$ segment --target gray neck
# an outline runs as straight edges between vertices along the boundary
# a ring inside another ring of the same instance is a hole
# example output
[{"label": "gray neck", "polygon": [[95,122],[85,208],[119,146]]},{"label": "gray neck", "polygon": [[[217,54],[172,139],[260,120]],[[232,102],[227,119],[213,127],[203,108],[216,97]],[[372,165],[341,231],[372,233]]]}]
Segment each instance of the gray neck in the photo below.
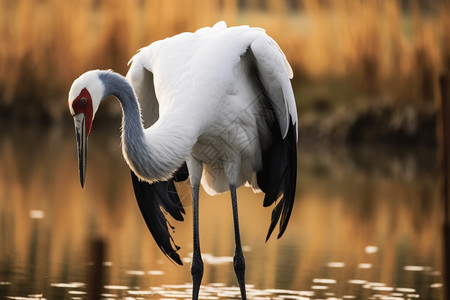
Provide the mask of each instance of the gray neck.
[{"label": "gray neck", "polygon": [[104,96],[114,95],[121,104],[123,112],[122,127],[122,148],[124,157],[130,167],[139,178],[150,182],[169,179],[176,170],[182,165],[186,158],[186,153],[179,153],[179,149],[170,149],[170,139],[165,138],[163,126],[152,126],[151,128],[144,130],[141,118],[140,109],[134,90],[124,77],[116,73],[107,71],[100,73],[99,78],[103,81],[105,87]]}]

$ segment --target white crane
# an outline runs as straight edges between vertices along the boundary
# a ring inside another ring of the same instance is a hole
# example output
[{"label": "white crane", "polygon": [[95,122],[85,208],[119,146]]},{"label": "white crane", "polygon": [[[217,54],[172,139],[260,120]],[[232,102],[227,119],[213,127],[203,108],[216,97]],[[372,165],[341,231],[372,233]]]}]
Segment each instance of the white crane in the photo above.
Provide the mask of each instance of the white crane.
[{"label": "white crane", "polygon": [[290,79],[293,75],[285,56],[274,40],[267,35],[263,29],[244,26],[228,28],[224,21],[210,27],[202,28],[194,33],[183,33],[154,43],[140,50],[131,60],[131,65],[126,78],[114,72],[97,70],[86,72],[74,81],[69,93],[68,106],[74,119],[78,148],[79,169],[81,185],[84,186],[87,155],[87,140],[95,114],[103,98],[113,95],[120,101],[123,110],[122,143],[123,156],[132,170],[132,180],[136,198],[145,221],[157,244],[165,255],[178,264],[182,264],[169,229],[173,229],[166,220],[167,213],[177,220],[183,220],[184,210],[176,191],[174,181],[184,181],[189,177],[192,188],[193,208],[193,256],[191,267],[193,282],[193,299],[197,299],[203,272],[203,264],[200,251],[198,217],[200,183],[208,194],[221,193],[230,190],[231,194],[235,235],[234,267],[243,299],[246,299],[244,272],[245,264],[239,233],[236,188],[245,184],[265,193],[264,206],[275,204],[266,241],[279,222],[278,238],[282,236],[290,218],[295,196],[297,165],[297,117],[296,106]]}]

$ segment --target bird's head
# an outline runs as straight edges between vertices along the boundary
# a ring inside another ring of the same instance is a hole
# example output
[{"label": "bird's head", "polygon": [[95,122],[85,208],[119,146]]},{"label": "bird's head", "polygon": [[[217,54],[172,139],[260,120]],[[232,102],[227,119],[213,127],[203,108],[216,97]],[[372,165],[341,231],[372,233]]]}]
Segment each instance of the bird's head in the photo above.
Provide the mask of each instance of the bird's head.
[{"label": "bird's head", "polygon": [[70,112],[74,118],[79,118],[84,117],[87,134],[87,136],[90,132],[92,124],[95,114],[104,95],[104,85],[99,76],[100,72],[99,70],[92,70],[94,71],[89,71],[83,74],[74,81],[69,92],[68,103]]},{"label": "bird's head", "polygon": [[84,186],[87,158],[87,138],[91,130],[94,117],[100,103],[104,96],[105,87],[99,76],[101,71],[97,70],[86,72],[74,81],[69,92],[68,104],[71,115],[73,116],[77,141],[79,169],[81,186]]}]

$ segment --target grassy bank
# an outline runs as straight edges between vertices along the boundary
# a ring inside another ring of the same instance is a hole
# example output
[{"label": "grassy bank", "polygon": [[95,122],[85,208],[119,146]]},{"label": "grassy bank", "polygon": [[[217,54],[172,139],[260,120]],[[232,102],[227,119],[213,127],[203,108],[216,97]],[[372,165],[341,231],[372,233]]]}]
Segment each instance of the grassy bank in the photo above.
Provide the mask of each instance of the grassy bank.
[{"label": "grassy bank", "polygon": [[127,69],[126,63],[136,50],[156,40],[184,31],[192,31],[203,26],[210,26],[219,20],[226,20],[229,25],[247,24],[264,28],[281,46],[295,70],[295,84],[300,111],[307,111],[325,99],[333,106],[343,106],[351,109],[356,102],[381,100],[398,104],[425,103],[432,106],[437,94],[436,77],[450,66],[450,6],[444,1],[380,1],[340,0],[316,1],[311,0],[273,1],[244,0],[238,1],[199,0],[189,2],[181,0],[164,1],[160,0],[82,0],[78,1],[36,0],[0,1],[0,109],[3,117],[60,119],[66,111],[66,96],[71,83],[80,74],[87,70],[97,68],[111,68],[124,74]]}]

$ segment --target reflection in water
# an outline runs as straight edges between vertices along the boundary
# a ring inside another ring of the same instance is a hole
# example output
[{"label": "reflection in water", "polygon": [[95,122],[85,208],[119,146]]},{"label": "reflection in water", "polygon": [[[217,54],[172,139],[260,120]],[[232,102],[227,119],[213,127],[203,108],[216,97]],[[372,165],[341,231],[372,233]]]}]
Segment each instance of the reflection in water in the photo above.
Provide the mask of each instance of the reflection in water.
[{"label": "reflection in water", "polygon": [[[245,247],[249,299],[315,299],[334,298],[349,299],[388,298],[401,299],[412,298],[439,299],[442,293],[440,232],[442,217],[438,199],[437,164],[433,150],[400,151],[393,149],[306,147],[300,144],[298,197],[289,226],[283,239],[263,242],[269,224],[271,209],[262,208],[262,195],[253,195],[250,189],[240,189],[238,197],[242,239]],[[192,249],[190,190],[186,184],[179,184],[187,214],[184,223],[171,222],[176,226],[175,241],[182,247],[180,254],[185,265],[179,268],[165,259],[148,232],[134,199],[129,171],[121,155],[118,131],[108,132],[96,129],[90,138],[88,170],[85,189],[81,189],[76,167],[75,139],[71,128],[28,130],[21,129],[0,136],[0,296],[57,299],[81,299],[86,297],[85,272],[89,264],[86,254],[90,238],[103,237],[108,247],[104,266],[107,275],[103,297],[108,298],[189,298],[191,290],[189,265]],[[200,238],[205,264],[202,292],[203,299],[223,299],[238,298],[239,294],[232,264],[234,244],[230,194],[212,197],[202,192],[200,207]]]}]

